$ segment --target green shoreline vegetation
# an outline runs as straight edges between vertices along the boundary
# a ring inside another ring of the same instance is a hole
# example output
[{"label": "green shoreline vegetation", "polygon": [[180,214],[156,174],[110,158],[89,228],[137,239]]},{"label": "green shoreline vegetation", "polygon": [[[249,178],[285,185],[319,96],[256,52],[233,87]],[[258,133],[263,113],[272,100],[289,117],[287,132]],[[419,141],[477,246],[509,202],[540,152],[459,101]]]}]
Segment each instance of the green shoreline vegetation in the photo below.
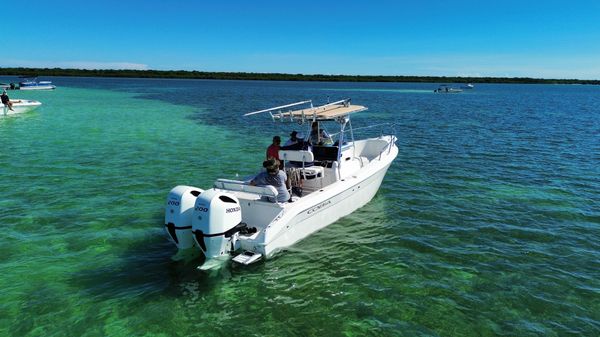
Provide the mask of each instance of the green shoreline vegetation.
[{"label": "green shoreline vegetation", "polygon": [[300,81],[349,82],[401,82],[446,83],[500,83],[523,84],[583,84],[600,85],[600,80],[558,79],[547,79],[523,77],[458,77],[436,76],[394,76],[372,75],[341,75],[307,74],[263,73],[235,72],[216,72],[173,70],[120,70],[100,69],[92,70],[52,68],[22,68],[0,68],[0,75],[9,76],[61,76],[84,77],[112,77],[135,78],[158,78],[191,79],[240,80]]}]

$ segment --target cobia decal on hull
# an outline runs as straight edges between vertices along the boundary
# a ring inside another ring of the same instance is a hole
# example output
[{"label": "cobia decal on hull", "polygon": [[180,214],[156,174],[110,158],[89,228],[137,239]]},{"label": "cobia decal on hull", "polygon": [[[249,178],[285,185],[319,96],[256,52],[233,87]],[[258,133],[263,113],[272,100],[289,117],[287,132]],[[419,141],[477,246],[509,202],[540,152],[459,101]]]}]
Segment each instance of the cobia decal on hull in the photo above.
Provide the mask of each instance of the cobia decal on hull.
[{"label": "cobia decal on hull", "polygon": [[308,215],[312,214],[318,211],[331,204],[331,200],[327,200],[309,209],[306,213]]}]

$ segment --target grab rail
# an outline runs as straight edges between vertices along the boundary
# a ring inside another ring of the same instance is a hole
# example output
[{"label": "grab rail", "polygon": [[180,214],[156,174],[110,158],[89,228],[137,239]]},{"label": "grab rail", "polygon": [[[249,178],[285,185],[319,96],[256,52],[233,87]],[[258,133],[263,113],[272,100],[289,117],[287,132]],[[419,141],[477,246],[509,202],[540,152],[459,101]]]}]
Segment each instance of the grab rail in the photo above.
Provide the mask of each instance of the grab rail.
[{"label": "grab rail", "polygon": [[[381,124],[376,124],[363,127],[355,128],[351,128],[343,131],[344,133],[349,132],[354,133],[357,131],[376,128],[381,127],[379,138],[383,138],[384,134],[384,130],[388,127],[391,132],[385,134],[392,136],[391,137],[390,141],[386,147],[382,149],[380,155],[387,150],[389,155],[392,148],[392,144],[394,144],[398,138],[396,136],[396,123],[379,123]],[[333,137],[338,135],[343,132],[339,132],[330,135]]]},{"label": "grab rail", "polygon": [[[363,127],[355,128],[352,129],[354,132],[358,130],[369,129],[382,126],[387,126],[391,128],[391,134],[394,135],[396,134],[395,123],[382,123],[380,124],[376,124]],[[340,134],[342,132],[337,132],[339,133],[335,133],[331,134],[331,136],[335,136]],[[383,135],[383,131],[384,129],[382,127],[381,131],[381,135]],[[350,132],[350,130],[344,130],[344,132]]]}]

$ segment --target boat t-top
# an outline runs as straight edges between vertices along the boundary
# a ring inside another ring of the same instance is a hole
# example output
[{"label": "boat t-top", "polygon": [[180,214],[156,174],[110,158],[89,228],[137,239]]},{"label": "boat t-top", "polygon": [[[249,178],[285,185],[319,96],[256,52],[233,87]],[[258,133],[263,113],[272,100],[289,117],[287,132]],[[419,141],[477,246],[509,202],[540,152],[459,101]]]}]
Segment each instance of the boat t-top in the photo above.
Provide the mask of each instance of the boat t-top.
[{"label": "boat t-top", "polygon": [[[376,126],[353,129],[350,120],[352,114],[367,110],[364,106],[351,104],[349,98],[320,106],[313,106],[312,101],[304,101],[244,114],[248,117],[268,113],[273,121],[290,123],[294,129],[300,125],[308,129],[316,123],[327,123],[339,126],[339,132],[331,135],[335,142],[314,144],[309,148],[279,150],[279,157],[284,163],[288,177],[297,176],[296,184],[301,183],[302,194],[293,194],[289,201],[277,202],[278,191],[273,185],[257,186],[250,185],[251,178],[244,180],[217,179],[211,188],[205,190],[197,187],[182,185],[172,188],[167,198],[165,214],[165,228],[169,238],[179,249],[178,254],[187,250],[200,250],[206,259],[199,269],[211,269],[232,258],[235,263],[246,265],[270,257],[363,206],[371,200],[378,190],[389,167],[398,154],[394,131],[373,138],[355,139],[353,135],[394,126],[380,124]],[[309,143],[309,135],[303,139]]]}]

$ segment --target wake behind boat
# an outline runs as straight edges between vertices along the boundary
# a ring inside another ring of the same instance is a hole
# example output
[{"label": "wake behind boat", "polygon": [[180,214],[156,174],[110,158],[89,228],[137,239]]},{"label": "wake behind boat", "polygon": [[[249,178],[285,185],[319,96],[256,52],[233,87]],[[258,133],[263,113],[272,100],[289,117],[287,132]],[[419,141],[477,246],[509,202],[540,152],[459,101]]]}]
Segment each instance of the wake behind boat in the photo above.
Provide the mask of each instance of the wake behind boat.
[{"label": "wake behind boat", "polygon": [[38,108],[42,103],[38,101],[32,100],[27,100],[18,99],[14,100],[11,100],[13,110],[10,110],[7,105],[0,104],[2,108],[2,116],[5,116],[26,113],[32,111]]},{"label": "wake behind boat", "polygon": [[[218,179],[210,189],[204,190],[196,187],[180,185],[172,189],[167,198],[165,218],[165,228],[169,238],[180,250],[201,250],[206,259],[200,269],[211,268],[232,257],[234,262],[245,265],[267,258],[358,209],[370,201],[376,193],[389,167],[398,154],[395,133],[355,141],[354,135],[359,129],[352,130],[350,115],[368,109],[363,106],[350,104],[350,100],[344,100],[315,107],[310,100],[245,114],[249,116],[262,113],[269,113],[273,121],[286,122],[295,125],[313,125],[317,123],[330,123],[338,126],[340,131],[331,137],[338,139],[331,145],[312,145],[312,149],[280,150],[279,156],[285,163],[288,176],[295,175],[300,177],[302,193],[291,197],[291,201],[275,202],[279,192],[272,186],[253,186],[247,181]],[[300,106],[307,106],[294,112],[285,109]]]}]

